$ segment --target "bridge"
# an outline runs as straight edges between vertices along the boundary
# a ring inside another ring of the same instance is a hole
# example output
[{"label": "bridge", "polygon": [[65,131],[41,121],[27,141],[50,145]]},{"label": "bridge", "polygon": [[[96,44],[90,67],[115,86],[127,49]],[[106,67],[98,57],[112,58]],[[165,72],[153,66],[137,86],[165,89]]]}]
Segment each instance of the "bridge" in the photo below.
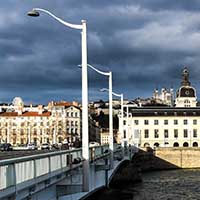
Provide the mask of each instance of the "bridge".
[{"label": "bridge", "polygon": [[90,186],[88,192],[82,192],[83,184],[83,170],[82,165],[84,160],[82,158],[82,149],[65,150],[21,157],[9,159],[0,160],[0,199],[5,200],[35,199],[40,200],[44,199],[51,200],[56,199],[61,200],[74,199],[78,199],[96,189],[104,185],[108,185],[110,177],[120,164],[122,162],[126,159],[130,158],[132,153],[131,149],[127,149],[124,151],[120,145],[116,145],[114,149],[114,166],[111,168],[111,153],[108,146],[99,146],[90,148],[90,176],[89,181]]}]

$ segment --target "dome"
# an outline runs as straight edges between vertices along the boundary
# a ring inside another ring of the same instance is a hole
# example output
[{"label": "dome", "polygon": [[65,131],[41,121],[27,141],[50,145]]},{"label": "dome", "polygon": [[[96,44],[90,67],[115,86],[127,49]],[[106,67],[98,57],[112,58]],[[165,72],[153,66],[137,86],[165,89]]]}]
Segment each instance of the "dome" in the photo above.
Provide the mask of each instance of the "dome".
[{"label": "dome", "polygon": [[179,88],[177,92],[177,97],[196,97],[196,92],[194,88],[190,86],[183,86]]},{"label": "dome", "polygon": [[13,105],[16,106],[24,106],[24,103],[21,97],[15,97],[12,102]]}]

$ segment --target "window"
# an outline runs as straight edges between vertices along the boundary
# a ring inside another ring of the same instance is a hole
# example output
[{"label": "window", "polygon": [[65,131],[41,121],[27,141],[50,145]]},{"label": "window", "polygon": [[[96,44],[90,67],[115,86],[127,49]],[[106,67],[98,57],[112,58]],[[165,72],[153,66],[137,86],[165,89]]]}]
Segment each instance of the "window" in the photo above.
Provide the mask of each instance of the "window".
[{"label": "window", "polygon": [[75,132],[76,135],[78,133],[78,129],[76,127]]},{"label": "window", "polygon": [[73,117],[73,112],[71,112],[71,117]]},{"label": "window", "polygon": [[158,125],[159,123],[159,121],[158,120],[154,120],[154,125]]},{"label": "window", "polygon": [[154,137],[157,138],[159,137],[159,131],[160,130],[156,129],[154,131]]},{"label": "window", "polygon": [[174,125],[178,125],[178,120],[174,120]]},{"label": "window", "polygon": [[193,129],[193,137],[197,137],[197,129]]},{"label": "window", "polygon": [[139,125],[139,121],[138,120],[134,120],[134,125]]},{"label": "window", "polygon": [[123,125],[126,125],[126,121],[124,119]]},{"label": "window", "polygon": [[76,111],[75,116],[76,117],[78,117],[78,113]]},{"label": "window", "polygon": [[126,130],[124,130],[124,139],[126,139]]},{"label": "window", "polygon": [[150,130],[146,129],[144,131],[145,134],[144,137],[147,138],[149,137],[149,131]]},{"label": "window", "polygon": [[174,129],[174,138],[178,138],[178,129]]},{"label": "window", "polygon": [[184,119],[183,122],[184,125],[187,125],[188,124],[188,120]]},{"label": "window", "polygon": [[72,120],[71,122],[71,126],[75,125],[74,124]]},{"label": "window", "polygon": [[164,125],[168,125],[168,120],[164,120]]},{"label": "window", "polygon": [[144,120],[144,124],[147,125],[149,124],[149,121],[148,120]]},{"label": "window", "polygon": [[69,117],[69,112],[66,113],[67,117]]},{"label": "window", "polygon": [[78,121],[75,121],[75,126],[78,126]]},{"label": "window", "polygon": [[186,129],[184,129],[184,138],[188,137],[188,130]]},{"label": "window", "polygon": [[169,137],[168,132],[168,130],[166,128],[164,131],[164,138],[168,138]]},{"label": "window", "polygon": [[197,125],[197,120],[195,118],[193,121],[193,125]]}]

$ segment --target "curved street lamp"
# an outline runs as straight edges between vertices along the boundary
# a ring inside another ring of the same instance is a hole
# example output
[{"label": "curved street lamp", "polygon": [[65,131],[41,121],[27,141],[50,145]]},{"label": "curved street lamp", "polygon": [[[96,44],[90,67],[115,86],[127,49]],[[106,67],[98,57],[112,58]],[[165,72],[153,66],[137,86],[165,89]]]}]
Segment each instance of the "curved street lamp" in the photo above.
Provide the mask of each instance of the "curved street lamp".
[{"label": "curved street lamp", "polygon": [[83,191],[89,191],[89,146],[88,125],[88,88],[87,67],[87,35],[86,20],[81,20],[82,24],[72,24],[65,21],[59,18],[47,10],[39,8],[33,8],[31,12],[26,13],[30,16],[34,17],[38,17],[40,14],[40,12],[43,12],[54,18],[56,20],[65,26],[75,29],[82,30],[82,81],[82,155],[84,160],[83,165]]},{"label": "curved street lamp", "polygon": [[[123,129],[124,131],[123,124],[123,94],[122,93],[120,94],[113,92],[112,91],[112,95],[119,97],[120,97],[121,101],[121,119],[122,123],[121,132],[121,141],[122,147],[124,150],[124,142]],[[100,89],[101,92],[106,92],[104,91],[109,92],[109,89],[105,88]],[[124,152],[123,153],[124,155]]]},{"label": "curved street lamp", "polygon": [[[113,156],[114,151],[113,134],[113,122],[112,105],[112,72],[105,72],[101,71],[98,69],[97,69],[91,65],[89,64],[87,64],[87,66],[95,71],[100,74],[105,76],[109,76],[109,147],[111,155],[111,168],[113,168],[113,159],[114,161]],[[78,65],[81,67],[82,67],[82,65]]]}]

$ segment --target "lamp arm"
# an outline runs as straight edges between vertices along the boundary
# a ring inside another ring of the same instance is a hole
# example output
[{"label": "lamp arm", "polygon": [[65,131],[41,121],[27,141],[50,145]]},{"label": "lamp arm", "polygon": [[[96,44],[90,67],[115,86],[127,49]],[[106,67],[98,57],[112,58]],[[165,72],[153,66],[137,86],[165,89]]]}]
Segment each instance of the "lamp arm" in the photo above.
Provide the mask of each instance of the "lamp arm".
[{"label": "lamp arm", "polygon": [[86,65],[98,73],[103,75],[110,76],[110,72],[103,72],[93,67],[92,65],[88,64]]},{"label": "lamp arm", "polygon": [[32,10],[40,11],[45,13],[49,15],[54,18],[54,19],[58,21],[64,25],[74,29],[83,29],[83,26],[82,25],[72,24],[65,21],[56,16],[47,10],[40,8],[35,8]]}]

